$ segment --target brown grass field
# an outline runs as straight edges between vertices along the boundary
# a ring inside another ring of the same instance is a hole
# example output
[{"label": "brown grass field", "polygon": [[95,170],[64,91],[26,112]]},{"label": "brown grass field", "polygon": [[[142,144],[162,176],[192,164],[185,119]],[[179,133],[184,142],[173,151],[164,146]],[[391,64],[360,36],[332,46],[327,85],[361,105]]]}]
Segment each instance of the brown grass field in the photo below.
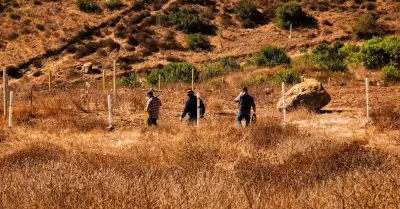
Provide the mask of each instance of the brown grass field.
[{"label": "brown grass field", "polygon": [[[282,66],[272,69],[244,65],[265,45],[279,46],[289,54],[294,61],[322,41],[360,44],[364,41],[352,32],[352,27],[360,16],[368,12],[376,13],[379,17],[376,24],[389,28],[385,35],[399,35],[400,5],[398,0],[357,1],[353,0],[298,0],[305,12],[318,22],[317,27],[306,27],[293,30],[293,38],[288,39],[289,31],[278,28],[272,19],[275,9],[287,1],[275,0],[255,0],[258,11],[265,15],[266,23],[253,28],[246,28],[233,11],[237,0],[216,0],[214,4],[200,5],[197,0],[125,0],[119,11],[105,8],[103,0],[95,0],[100,6],[99,12],[89,14],[79,11],[74,0],[0,0],[0,71],[6,66],[10,71],[10,88],[14,93],[12,128],[8,128],[8,118],[0,118],[0,208],[255,208],[400,208],[400,85],[380,82],[380,71],[368,71],[363,67],[351,66],[347,73],[331,73],[332,85],[326,85],[327,75],[313,72],[312,66],[305,65],[296,68],[300,75],[321,80],[333,100],[321,113],[313,114],[301,109],[288,113],[288,123],[283,125],[282,114],[275,108],[281,92],[278,86],[252,83],[254,76],[273,73]],[[196,87],[206,105],[207,111],[198,128],[179,121],[189,84],[167,84],[159,94],[163,104],[158,128],[148,128],[144,126],[145,89],[118,89],[117,95],[112,97],[114,132],[108,132],[107,97],[111,84],[107,83],[107,91],[101,90],[101,75],[85,74],[81,68],[83,63],[92,62],[95,68],[107,73],[110,81],[113,59],[118,61],[117,77],[134,72],[142,79],[152,70],[171,62],[188,61],[200,70],[203,64],[218,60],[228,56],[241,64],[242,72],[229,73],[223,82],[202,81]],[[216,33],[208,37],[212,47],[207,51],[190,51],[185,42],[185,34],[176,27],[166,27],[156,23],[157,16],[173,10],[178,9],[197,9],[207,23],[217,27]],[[257,123],[246,129],[237,129],[235,122],[238,107],[233,101],[243,84],[248,86],[257,103]],[[366,77],[370,78],[370,119],[366,118],[365,85],[362,80]],[[49,70],[53,73],[52,92],[47,89]]]},{"label": "brown grass field", "polygon": [[198,86],[207,107],[206,117],[197,129],[177,120],[185,99],[185,84],[167,86],[160,97],[163,103],[159,128],[146,128],[143,124],[144,91],[119,89],[113,108],[115,132],[107,132],[107,114],[106,93],[95,89],[90,92],[75,90],[54,89],[52,93],[45,90],[33,90],[33,113],[30,112],[28,97],[25,90],[16,88],[13,128],[9,129],[5,120],[1,120],[0,139],[0,205],[5,208],[319,208],[400,208],[399,125],[399,109],[396,100],[400,95],[400,88],[396,86],[371,86],[372,121],[366,121],[364,107],[364,86],[360,83],[346,87],[334,85],[326,88],[334,100],[324,109],[331,113],[321,114],[311,114],[300,110],[289,114],[289,123],[283,126],[281,113],[274,109],[280,93],[279,88],[266,95],[262,87],[253,86],[249,91],[256,99],[258,107],[258,123],[247,129],[237,129],[235,123],[236,105],[232,101],[238,90],[230,87],[212,90],[205,85]]}]

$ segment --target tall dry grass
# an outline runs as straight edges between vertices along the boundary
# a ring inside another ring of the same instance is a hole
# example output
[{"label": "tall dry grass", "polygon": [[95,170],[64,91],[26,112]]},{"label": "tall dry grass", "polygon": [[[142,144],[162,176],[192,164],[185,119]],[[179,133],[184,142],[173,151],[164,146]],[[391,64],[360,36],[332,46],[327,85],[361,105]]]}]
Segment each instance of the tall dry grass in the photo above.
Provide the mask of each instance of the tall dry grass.
[{"label": "tall dry grass", "polygon": [[[76,138],[79,134],[70,136],[75,142],[43,138],[31,141],[0,155],[0,204],[5,208],[87,208],[91,207],[100,208],[266,208],[336,208],[340,207],[377,208],[394,208],[398,206],[400,180],[396,177],[400,174],[399,158],[378,150],[363,147],[364,140],[344,143],[313,135],[289,125],[285,127],[275,119],[269,118],[250,128],[240,130],[231,125],[231,121],[224,119],[209,122],[198,129],[181,124],[166,124],[156,128],[143,128],[138,132],[138,136],[130,139],[132,145],[119,149],[114,148],[115,141],[109,139],[113,135],[105,135],[100,146],[93,146],[94,142]],[[10,135],[5,143],[11,143],[16,136]]]},{"label": "tall dry grass", "polygon": [[[275,117],[273,111],[279,91],[267,94],[262,86],[251,88],[250,94],[256,96],[259,118],[258,123],[247,129],[237,129],[234,122],[237,106],[233,101],[238,92],[229,88],[212,91],[199,87],[208,108],[206,117],[198,129],[177,120],[186,97],[184,89],[179,91],[170,85],[161,96],[164,105],[161,113],[160,126],[156,128],[143,127],[144,90],[121,91],[113,101],[113,115],[117,131],[108,134],[104,129],[107,125],[107,93],[96,91],[48,91],[35,92],[33,96],[34,110],[30,111],[28,94],[22,92],[15,95],[14,129],[0,128],[0,207],[7,208],[202,208],[379,208],[399,208],[399,157],[367,146],[367,138],[339,138],[333,135],[322,135],[288,124],[284,127],[280,119]],[[301,110],[291,116],[293,120],[312,117]],[[0,127],[6,127],[6,120],[0,120]]]}]

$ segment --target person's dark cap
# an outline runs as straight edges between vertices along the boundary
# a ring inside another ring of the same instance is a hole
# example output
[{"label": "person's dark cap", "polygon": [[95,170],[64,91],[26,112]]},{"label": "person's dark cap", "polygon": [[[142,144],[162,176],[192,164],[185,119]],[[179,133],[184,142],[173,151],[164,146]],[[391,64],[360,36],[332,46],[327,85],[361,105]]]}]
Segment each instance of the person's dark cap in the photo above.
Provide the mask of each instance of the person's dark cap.
[{"label": "person's dark cap", "polygon": [[242,90],[246,92],[248,91],[248,88],[247,87],[243,87]]},{"label": "person's dark cap", "polygon": [[187,95],[193,95],[194,93],[195,92],[191,89],[190,89],[188,90],[187,91]]},{"label": "person's dark cap", "polygon": [[152,96],[153,96],[153,90],[151,88],[148,92],[147,90],[147,95]]}]

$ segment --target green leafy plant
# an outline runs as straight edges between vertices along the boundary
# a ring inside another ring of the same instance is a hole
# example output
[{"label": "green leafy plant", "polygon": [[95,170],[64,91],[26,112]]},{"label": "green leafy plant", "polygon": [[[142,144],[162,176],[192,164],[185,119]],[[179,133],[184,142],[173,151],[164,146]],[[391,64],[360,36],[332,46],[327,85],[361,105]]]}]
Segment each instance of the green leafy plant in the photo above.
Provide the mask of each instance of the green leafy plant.
[{"label": "green leafy plant", "polygon": [[360,16],[356,23],[352,26],[352,31],[360,38],[366,39],[370,38],[374,36],[378,36],[382,35],[386,33],[386,29],[385,26],[381,25],[376,22],[379,17],[379,16],[373,13],[367,13],[361,16]]},{"label": "green leafy plant", "polygon": [[91,13],[99,11],[100,8],[99,7],[97,3],[97,1],[93,0],[76,0],[75,4],[79,9],[80,10],[86,13]]},{"label": "green leafy plant", "polygon": [[293,27],[297,27],[301,25],[306,19],[306,14],[302,9],[302,8],[298,3],[294,2],[289,2],[280,7],[276,10],[276,22],[279,27],[285,29],[289,29],[292,23]]},{"label": "green leafy plant", "polygon": [[7,13],[7,18],[10,19],[18,19],[19,17],[15,11],[11,11]]},{"label": "green leafy plant", "polygon": [[190,50],[209,50],[211,47],[210,43],[207,37],[208,36],[203,35],[199,33],[195,33],[197,34],[191,34],[186,36],[185,40]]},{"label": "green leafy plant", "polygon": [[186,9],[181,11],[177,10],[170,13],[166,15],[159,15],[157,18],[157,22],[162,25],[167,26],[173,26],[173,25],[177,26],[177,28],[185,33],[190,34],[199,33],[206,34],[210,34],[214,33],[214,28],[203,21],[205,21],[202,15],[200,15],[196,10],[192,10]]},{"label": "green leafy plant", "polygon": [[192,78],[192,71],[194,68],[195,76],[195,80],[197,80],[199,76],[199,72],[198,71],[192,64],[185,62],[178,62],[174,63],[171,63],[161,68],[154,70],[152,70],[146,79],[148,84],[153,85],[157,85],[159,76],[160,74],[163,81],[163,83],[167,83],[180,82],[190,83]]},{"label": "green leafy plant", "polygon": [[240,19],[252,19],[255,15],[259,13],[256,6],[251,2],[247,0],[240,0],[236,5],[234,9],[234,11]]},{"label": "green leafy plant", "polygon": [[290,64],[291,59],[290,58],[285,51],[278,47],[272,46],[266,46],[261,49],[259,54],[257,58],[256,59],[256,64],[259,66],[274,67],[281,64]]},{"label": "green leafy plant", "polygon": [[319,44],[313,49],[310,59],[314,62],[319,65],[319,70],[324,71],[328,71],[328,72],[332,71],[335,72],[339,71],[343,71],[347,69],[346,65],[344,62],[345,57],[344,57],[339,53],[339,49],[343,47],[344,45],[343,43],[339,42],[335,42],[332,46],[327,43],[328,42],[323,42]]},{"label": "green leafy plant", "polygon": [[123,77],[118,80],[118,85],[121,86],[132,88],[135,88],[140,86],[140,82],[139,81],[136,73],[132,73],[130,74],[128,75],[130,76]]},{"label": "green leafy plant", "polygon": [[390,65],[388,66],[386,66],[382,69],[381,76],[383,80],[391,82],[400,82],[400,69]]}]

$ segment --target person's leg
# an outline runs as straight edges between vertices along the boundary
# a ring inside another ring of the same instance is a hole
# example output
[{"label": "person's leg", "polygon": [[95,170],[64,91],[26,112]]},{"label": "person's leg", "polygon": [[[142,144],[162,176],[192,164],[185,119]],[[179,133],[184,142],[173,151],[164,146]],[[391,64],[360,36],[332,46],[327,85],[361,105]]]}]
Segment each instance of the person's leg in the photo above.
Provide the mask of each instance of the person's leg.
[{"label": "person's leg", "polygon": [[150,117],[148,117],[147,120],[147,126],[150,127],[152,126],[152,121]]},{"label": "person's leg", "polygon": [[251,119],[250,114],[246,114],[242,116],[245,118],[246,123],[246,127],[248,127],[250,124],[250,117]]},{"label": "person's leg", "polygon": [[151,118],[152,124],[152,125],[157,126],[158,125],[157,122],[158,118]]},{"label": "person's leg", "polygon": [[188,116],[188,125],[194,125],[196,123],[197,119],[198,118],[194,117]]},{"label": "person's leg", "polygon": [[242,124],[241,121],[243,118],[243,117],[241,113],[242,112],[238,112],[237,119],[236,117],[236,122],[239,128],[242,128]]}]

